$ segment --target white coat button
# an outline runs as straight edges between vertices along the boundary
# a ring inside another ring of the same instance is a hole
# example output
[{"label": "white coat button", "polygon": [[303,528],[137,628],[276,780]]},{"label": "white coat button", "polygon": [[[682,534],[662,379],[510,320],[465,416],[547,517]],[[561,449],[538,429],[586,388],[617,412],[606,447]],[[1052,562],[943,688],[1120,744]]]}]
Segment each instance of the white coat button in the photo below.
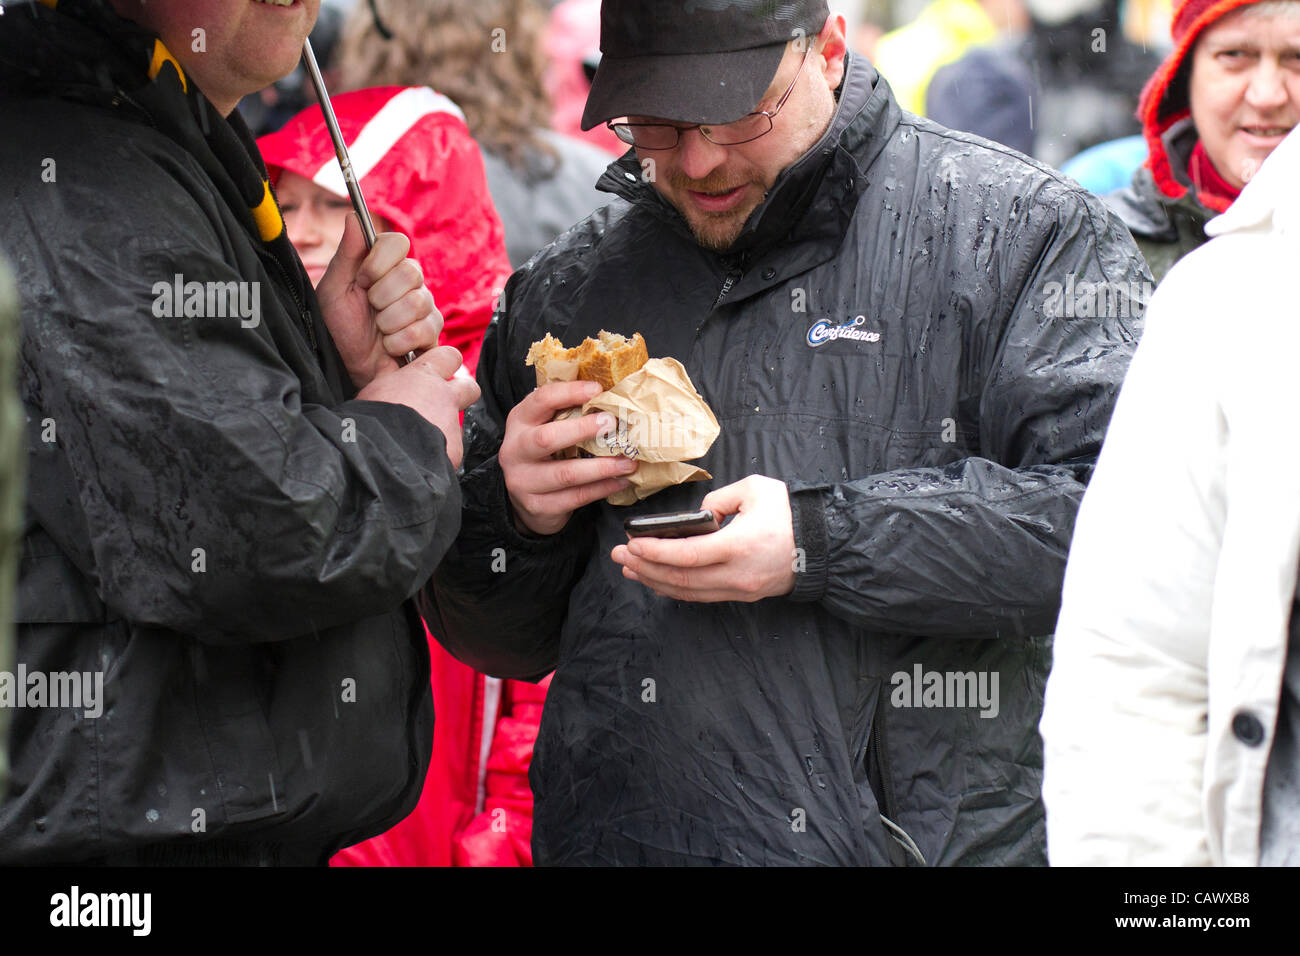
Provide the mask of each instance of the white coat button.
[{"label": "white coat button", "polygon": [[1255,747],[1262,743],[1265,737],[1265,731],[1259,719],[1249,712],[1241,711],[1234,715],[1232,722],[1232,729],[1234,734],[1240,742],[1250,747]]}]

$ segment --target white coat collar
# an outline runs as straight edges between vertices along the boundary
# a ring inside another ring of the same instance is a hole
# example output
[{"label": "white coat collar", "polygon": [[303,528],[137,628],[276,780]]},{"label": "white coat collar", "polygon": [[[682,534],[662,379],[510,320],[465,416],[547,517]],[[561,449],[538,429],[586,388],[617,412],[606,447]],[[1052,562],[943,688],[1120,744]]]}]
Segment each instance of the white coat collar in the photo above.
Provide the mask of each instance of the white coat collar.
[{"label": "white coat collar", "polygon": [[1300,127],[1296,127],[1266,160],[1229,209],[1206,224],[1205,231],[1208,236],[1214,237],[1231,232],[1266,226],[1271,218],[1273,230],[1294,235],[1300,232]]}]

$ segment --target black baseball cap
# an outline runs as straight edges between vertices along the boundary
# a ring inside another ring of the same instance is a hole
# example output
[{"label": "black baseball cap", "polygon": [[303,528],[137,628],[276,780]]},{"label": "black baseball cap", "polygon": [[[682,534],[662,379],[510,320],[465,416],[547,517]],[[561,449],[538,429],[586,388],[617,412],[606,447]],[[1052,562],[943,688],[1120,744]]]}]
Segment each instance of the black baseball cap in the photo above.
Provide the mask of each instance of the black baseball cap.
[{"label": "black baseball cap", "polygon": [[803,36],[810,40],[819,34],[830,14],[826,0],[603,0],[601,7],[601,58],[586,105],[581,126],[586,131],[608,120],[627,115],[653,116],[685,123],[728,123],[752,112],[773,81],[788,43]]}]

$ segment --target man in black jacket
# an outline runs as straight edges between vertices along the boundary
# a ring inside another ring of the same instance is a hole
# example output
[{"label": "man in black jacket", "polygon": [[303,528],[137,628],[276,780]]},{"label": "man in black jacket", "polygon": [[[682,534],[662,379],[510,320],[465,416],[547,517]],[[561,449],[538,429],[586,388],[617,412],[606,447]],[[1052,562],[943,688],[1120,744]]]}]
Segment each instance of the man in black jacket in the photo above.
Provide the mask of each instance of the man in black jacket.
[{"label": "man in black jacket", "polygon": [[[555,669],[532,766],[538,863],[1044,863],[1039,715],[1071,526],[1139,330],[1134,304],[1111,295],[1146,278],[1132,241],[1096,200],[1050,170],[993,145],[901,112],[871,64],[845,53],[844,23],[820,2],[656,4],[606,0],[602,12],[602,64],[587,106],[587,125],[608,119],[637,147],[609,168],[600,185],[620,197],[553,244],[510,280],[478,366],[483,398],[467,413],[463,529],[435,576],[436,632],[452,652],[490,673],[534,680]],[[636,464],[615,458],[550,461],[550,454],[609,427],[595,416],[551,423],[554,411],[583,402],[598,386],[569,382],[536,389],[524,354],[547,331],[571,345],[601,329],[644,335],[652,355],[677,357],[718,416],[722,434],[699,464],[714,475],[712,488],[681,484],[629,508],[603,503]],[[624,517],[704,506],[733,519],[710,537],[626,542]],[[1058,307],[1064,282],[1104,297],[1101,315],[1068,319]]]},{"label": "man in black jacket", "polygon": [[448,381],[461,361],[455,349],[433,349],[400,370],[393,356],[434,345],[442,323],[403,236],[382,235],[369,253],[354,221],[316,296],[291,248],[253,140],[233,110],[239,97],[292,70],[318,8],[317,0],[280,7],[237,0],[170,3],[64,0],[12,10],[0,20],[0,171],[12,191],[0,229],[0,243],[13,257],[24,308],[20,383],[28,424],[29,491],[17,595],[17,678],[0,687],[0,702],[13,708],[11,790],[0,810],[0,862],[322,864],[332,851],[385,830],[411,811],[418,798],[430,756],[433,717],[425,639],[411,596],[424,585],[458,527],[459,410],[478,396],[473,383]]}]

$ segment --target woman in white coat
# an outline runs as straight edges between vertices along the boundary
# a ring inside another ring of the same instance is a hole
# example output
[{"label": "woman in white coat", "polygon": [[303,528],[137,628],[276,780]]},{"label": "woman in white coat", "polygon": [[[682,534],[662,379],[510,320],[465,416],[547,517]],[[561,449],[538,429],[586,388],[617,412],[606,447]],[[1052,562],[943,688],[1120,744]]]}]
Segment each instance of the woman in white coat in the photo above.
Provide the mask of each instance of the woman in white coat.
[{"label": "woman in white coat", "polygon": [[1230,210],[1206,227],[1213,240],[1177,263],[1148,305],[1146,332],[1127,376],[1073,539],[1042,723],[1049,858],[1053,864],[1240,865],[1300,863],[1300,642],[1295,605],[1300,537],[1300,133],[1295,130],[1271,155]]}]

